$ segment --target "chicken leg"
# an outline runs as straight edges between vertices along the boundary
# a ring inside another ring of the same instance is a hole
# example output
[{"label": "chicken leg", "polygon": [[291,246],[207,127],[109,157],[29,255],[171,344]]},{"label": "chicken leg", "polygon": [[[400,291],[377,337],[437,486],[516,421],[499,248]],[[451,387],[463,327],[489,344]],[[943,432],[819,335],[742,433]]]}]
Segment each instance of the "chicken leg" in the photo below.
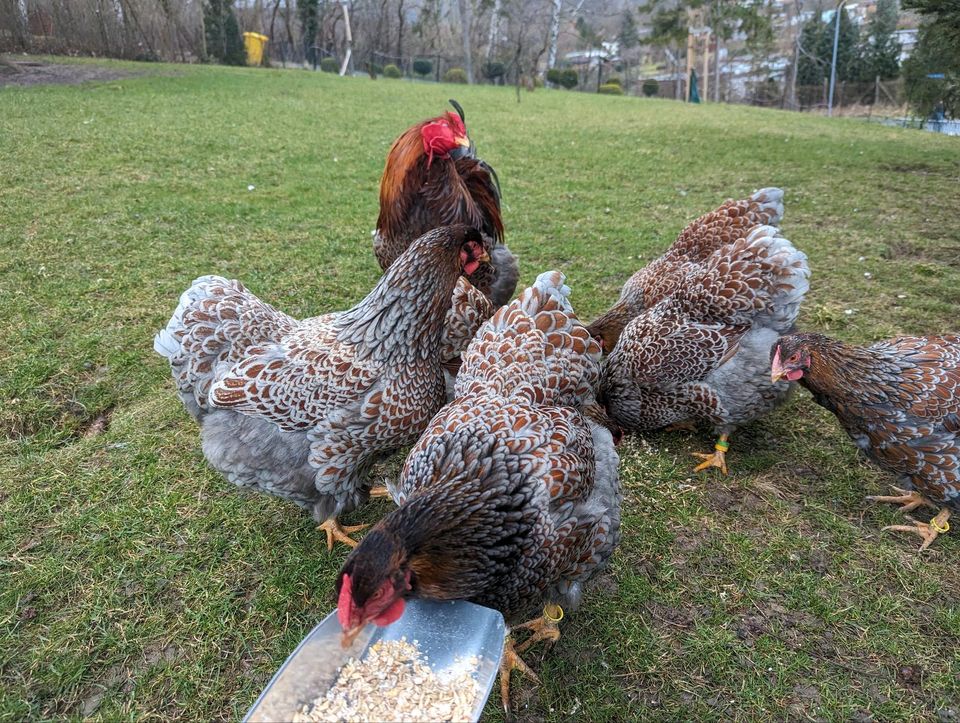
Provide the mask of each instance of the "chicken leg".
[{"label": "chicken leg", "polygon": [[563,611],[560,606],[550,603],[545,606],[543,615],[535,619],[514,627],[528,629],[533,632],[520,646],[515,648],[510,634],[506,637],[503,657],[500,668],[501,700],[505,711],[508,715],[510,711],[509,689],[511,673],[515,668],[539,685],[540,680],[519,655],[541,640],[547,640],[552,644],[561,637],[557,623],[563,618]]},{"label": "chicken leg", "polygon": [[377,498],[384,497],[389,498],[391,497],[388,488],[384,485],[371,488],[369,494],[370,498]]},{"label": "chicken leg", "polygon": [[364,529],[370,525],[366,524],[342,527],[336,517],[331,517],[316,528],[325,531],[327,538],[328,551],[332,551],[334,547],[335,541],[339,541],[347,545],[352,548],[357,546],[358,542],[349,536],[349,533],[357,532]]},{"label": "chicken leg", "polygon": [[700,472],[712,467],[718,467],[724,475],[728,474],[728,469],[725,460],[725,453],[729,450],[728,434],[725,433],[720,435],[715,445],[715,453],[691,453],[696,457],[703,459],[705,461],[695,467],[695,472]]},{"label": "chicken leg", "polygon": [[951,509],[944,508],[928,523],[921,522],[907,516],[913,525],[893,525],[882,527],[883,532],[887,530],[909,532],[920,536],[924,541],[917,552],[921,552],[929,547],[938,536],[949,531],[950,527],[948,520],[951,515]]},{"label": "chicken leg", "polygon": [[903,512],[909,512],[921,506],[926,506],[937,510],[937,506],[920,493],[914,490],[908,490],[892,485],[892,489],[901,494],[884,496],[882,495],[875,495],[867,496],[866,500],[874,502],[883,502],[903,505],[899,509]]}]

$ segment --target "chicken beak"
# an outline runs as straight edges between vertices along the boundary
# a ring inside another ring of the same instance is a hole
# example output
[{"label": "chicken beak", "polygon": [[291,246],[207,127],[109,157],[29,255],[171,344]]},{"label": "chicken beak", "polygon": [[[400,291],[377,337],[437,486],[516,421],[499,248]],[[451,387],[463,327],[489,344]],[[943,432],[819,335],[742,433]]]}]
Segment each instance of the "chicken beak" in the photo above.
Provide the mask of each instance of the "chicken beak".
[{"label": "chicken beak", "polygon": [[484,251],[477,259],[480,263],[491,263],[491,258],[488,252]]},{"label": "chicken beak", "polygon": [[774,364],[771,371],[771,383],[776,383],[785,377],[787,373],[780,365]]},{"label": "chicken beak", "polygon": [[360,624],[348,630],[343,631],[341,638],[341,647],[345,649],[350,647],[355,639],[366,625]]},{"label": "chicken beak", "polygon": [[468,137],[464,136],[456,139],[456,143],[460,146],[466,148],[470,148],[471,143]]}]

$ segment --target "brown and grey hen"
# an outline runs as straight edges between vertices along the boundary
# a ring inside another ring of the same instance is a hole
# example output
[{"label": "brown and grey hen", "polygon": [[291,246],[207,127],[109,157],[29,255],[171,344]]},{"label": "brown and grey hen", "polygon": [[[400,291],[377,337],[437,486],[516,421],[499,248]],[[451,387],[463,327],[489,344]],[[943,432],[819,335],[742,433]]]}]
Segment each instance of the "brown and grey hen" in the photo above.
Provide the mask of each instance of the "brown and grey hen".
[{"label": "brown and grey hen", "polygon": [[875,501],[899,503],[906,512],[925,505],[939,511],[930,522],[913,521],[912,525],[897,525],[884,528],[918,534],[923,540],[920,550],[924,550],[941,534],[948,531],[951,512],[960,510],[960,336],[899,337],[864,347],[854,346],[817,334],[796,334],[783,337],[772,347],[772,378],[794,380],[809,390],[816,402],[833,413],[864,455],[897,478],[897,495],[867,497]]},{"label": "brown and grey hen", "polygon": [[769,349],[778,336],[793,329],[808,283],[809,272],[806,257],[773,227],[757,226],[741,237],[718,247],[698,263],[686,263],[672,290],[628,323],[606,363],[598,396],[615,422],[629,432],[701,422],[712,424],[719,436],[713,453],[695,455],[705,460],[695,470],[717,467],[727,473],[726,457],[729,435],[740,426],[766,414],[785,399],[792,385],[787,381],[771,381],[768,373]]},{"label": "brown and grey hen", "polygon": [[[561,606],[574,607],[580,599],[582,585],[608,560],[618,542],[621,495],[617,472],[618,459],[610,432],[580,411],[593,403],[593,388],[599,376],[600,348],[574,316],[560,272],[548,272],[483,326],[466,353],[456,389],[457,397],[433,419],[407,459],[394,496],[400,507],[378,523],[351,554],[338,577],[338,615],[348,640],[370,621],[385,626],[401,616],[405,598],[464,599],[499,609],[513,626],[543,608],[543,616],[524,625],[534,631],[517,652],[538,640],[559,638],[556,623],[563,614]],[[510,669],[516,667],[533,676],[508,642],[500,679],[503,703],[508,706]]]},{"label": "brown and grey hen", "polygon": [[435,230],[418,239],[394,263],[364,300],[349,310],[298,321],[257,298],[240,283],[215,276],[200,277],[184,294],[167,327],[156,335],[154,349],[169,360],[182,402],[201,425],[204,454],[210,464],[235,484],[280,496],[310,510],[327,534],[329,548],[335,539],[354,546],[348,533],[363,527],[341,528],[336,518],[364,502],[369,494],[368,470],[378,458],[414,441],[446,400],[439,352],[444,320],[461,273],[471,273],[489,260],[487,244],[476,230],[455,226]]}]

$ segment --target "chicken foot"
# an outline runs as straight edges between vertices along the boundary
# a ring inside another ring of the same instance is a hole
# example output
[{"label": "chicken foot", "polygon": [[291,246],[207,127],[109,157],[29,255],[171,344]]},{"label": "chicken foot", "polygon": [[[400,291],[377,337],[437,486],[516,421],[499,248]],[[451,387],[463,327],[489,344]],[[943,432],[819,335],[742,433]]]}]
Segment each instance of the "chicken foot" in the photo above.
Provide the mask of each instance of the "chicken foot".
[{"label": "chicken foot", "polygon": [[557,623],[563,618],[563,611],[560,605],[546,604],[543,616],[514,627],[531,630],[532,634],[521,644],[515,649],[512,638],[509,634],[505,641],[504,653],[500,668],[501,700],[505,711],[509,716],[510,708],[509,692],[511,671],[516,669],[539,685],[540,680],[519,655],[541,640],[547,640],[551,644],[558,640],[561,635]]},{"label": "chicken foot", "polygon": [[504,648],[499,670],[502,705],[506,715],[510,716],[510,677],[512,672],[515,668],[535,683],[540,685],[540,679],[521,658],[514,647],[510,634],[505,637]]},{"label": "chicken foot", "polygon": [[928,548],[939,535],[948,532],[950,528],[948,520],[951,515],[951,509],[944,508],[928,523],[920,522],[908,516],[906,517],[914,524],[910,525],[892,525],[883,527],[881,531],[899,531],[912,533],[921,537],[924,541],[917,552],[921,552]]},{"label": "chicken foot", "polygon": [[348,535],[362,530],[370,525],[365,524],[350,526],[341,526],[336,517],[332,517],[317,527],[318,530],[323,530],[326,534],[328,551],[332,551],[334,547],[335,541],[339,541],[353,548],[359,543]]},{"label": "chicken foot", "polygon": [[901,494],[897,495],[875,495],[867,496],[866,500],[874,502],[880,502],[898,504],[902,505],[899,509],[903,512],[909,512],[921,506],[926,506],[937,510],[937,506],[920,493],[914,490],[908,490],[892,485],[892,489]]},{"label": "chicken foot", "polygon": [[385,485],[384,485],[371,488],[369,494],[370,498],[379,498],[381,497],[390,498],[391,496],[388,489]]},{"label": "chicken foot", "polygon": [[691,453],[695,456],[705,461],[695,467],[694,472],[700,472],[712,467],[718,467],[724,475],[728,474],[728,469],[725,460],[725,453],[729,450],[728,434],[725,433],[720,435],[715,445],[715,451],[712,453]]}]

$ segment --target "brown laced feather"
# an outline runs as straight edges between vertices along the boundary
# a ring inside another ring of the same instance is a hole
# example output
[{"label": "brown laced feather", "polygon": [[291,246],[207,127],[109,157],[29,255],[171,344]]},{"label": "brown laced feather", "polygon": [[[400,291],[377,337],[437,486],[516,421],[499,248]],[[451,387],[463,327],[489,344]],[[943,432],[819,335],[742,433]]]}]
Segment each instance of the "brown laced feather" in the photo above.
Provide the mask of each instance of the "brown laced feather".
[{"label": "brown laced feather", "polygon": [[690,264],[701,263],[717,250],[746,236],[751,229],[759,225],[774,225],[779,222],[783,212],[781,190],[772,188],[759,190],[749,198],[737,201],[728,200],[712,211],[699,217],[682,230],[672,245],[659,257],[633,275],[625,284],[618,303],[587,327],[591,334],[603,338],[606,352],[612,351],[627,323],[642,312],[676,291]]}]

